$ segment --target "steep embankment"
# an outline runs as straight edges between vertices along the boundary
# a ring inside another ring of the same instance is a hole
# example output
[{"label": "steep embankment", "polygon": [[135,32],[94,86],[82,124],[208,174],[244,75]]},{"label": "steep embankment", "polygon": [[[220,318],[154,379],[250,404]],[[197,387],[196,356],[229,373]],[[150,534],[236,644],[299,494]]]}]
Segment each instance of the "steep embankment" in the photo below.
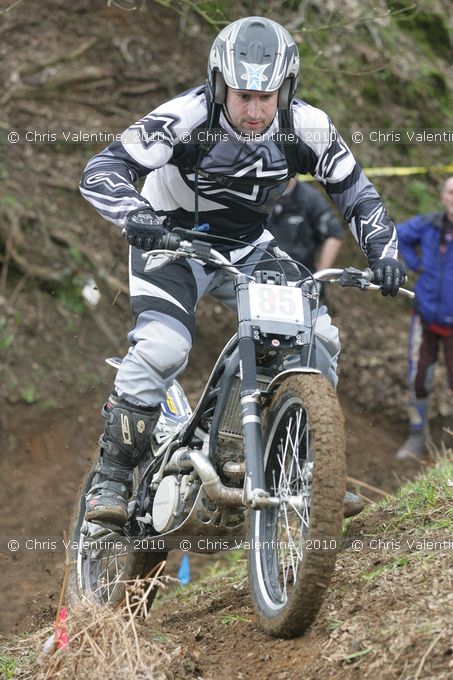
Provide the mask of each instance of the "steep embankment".
[{"label": "steep embankment", "polygon": [[231,676],[232,650],[234,650],[234,664],[243,678],[332,679],[341,678],[428,678],[438,680],[452,676],[452,617],[453,535],[452,531],[453,467],[451,460],[421,481],[403,488],[398,496],[367,512],[347,525],[344,548],[339,556],[335,576],[315,624],[305,637],[293,641],[271,640],[256,629],[253,609],[242,570],[233,570],[223,578],[212,578],[172,604],[165,599],[150,624],[152,634],[168,635],[171,641],[188,650],[196,661],[198,674],[207,679],[226,680]]},{"label": "steep embankment", "polygon": [[[252,602],[247,587],[245,554],[233,552],[228,560],[212,564],[198,583],[184,589],[167,586],[143,624],[126,609],[116,615],[84,606],[68,612],[69,645],[66,652],[35,660],[44,641],[53,631],[49,627],[0,647],[0,657],[6,677],[33,678],[89,677],[94,680],[130,674],[134,677],[153,678],[196,678],[206,680],[229,680],[232,675],[243,679],[260,677],[270,680],[361,678],[425,678],[431,680],[446,680],[451,676],[453,665],[452,635],[453,515],[453,462],[446,458],[424,478],[402,488],[399,494],[370,509],[348,524],[333,580],[315,623],[303,637],[293,640],[278,640],[268,637],[257,628]],[[145,583],[133,587],[128,601],[132,603],[134,593],[139,599],[147,587]]]}]

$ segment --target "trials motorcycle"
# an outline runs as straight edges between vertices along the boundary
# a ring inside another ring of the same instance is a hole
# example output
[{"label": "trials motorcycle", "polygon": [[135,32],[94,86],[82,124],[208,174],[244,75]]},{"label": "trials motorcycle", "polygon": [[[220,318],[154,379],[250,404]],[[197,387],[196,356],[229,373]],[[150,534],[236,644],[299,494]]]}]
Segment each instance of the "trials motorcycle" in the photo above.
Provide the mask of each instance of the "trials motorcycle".
[{"label": "trials motorcycle", "polygon": [[[84,520],[86,493],[91,485],[95,466],[87,473],[74,513],[71,530],[69,574],[67,592],[71,600],[84,596],[98,603],[117,606],[124,600],[128,582],[149,575],[174,547],[203,553],[238,547],[247,547],[249,584],[259,623],[270,635],[290,637],[302,634],[314,620],[330,580],[341,541],[346,472],[344,423],[336,392],[317,364],[317,338],[315,334],[319,297],[314,286],[314,279],[367,290],[380,289],[372,283],[372,271],[350,268],[324,270],[289,283],[282,271],[261,270],[247,276],[211,246],[205,235],[178,228],[162,239],[160,249],[145,254],[149,270],[175,258],[192,258],[226,270],[233,277],[237,302],[238,329],[220,354],[196,408],[192,411],[180,385],[175,381],[169,389],[145,459],[135,471],[128,521],[122,532]],[[108,363],[118,368],[121,359],[108,359]],[[414,293],[399,289],[411,297]]]}]

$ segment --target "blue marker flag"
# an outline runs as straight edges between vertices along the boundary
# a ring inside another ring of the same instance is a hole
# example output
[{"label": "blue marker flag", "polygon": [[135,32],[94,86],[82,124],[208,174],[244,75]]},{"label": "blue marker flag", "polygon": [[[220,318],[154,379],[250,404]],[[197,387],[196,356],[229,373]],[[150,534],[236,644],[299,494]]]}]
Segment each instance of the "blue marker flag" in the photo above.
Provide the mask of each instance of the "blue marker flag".
[{"label": "blue marker flag", "polygon": [[189,556],[187,555],[183,555],[178,571],[177,575],[181,585],[186,585],[191,581],[190,574],[190,569]]}]

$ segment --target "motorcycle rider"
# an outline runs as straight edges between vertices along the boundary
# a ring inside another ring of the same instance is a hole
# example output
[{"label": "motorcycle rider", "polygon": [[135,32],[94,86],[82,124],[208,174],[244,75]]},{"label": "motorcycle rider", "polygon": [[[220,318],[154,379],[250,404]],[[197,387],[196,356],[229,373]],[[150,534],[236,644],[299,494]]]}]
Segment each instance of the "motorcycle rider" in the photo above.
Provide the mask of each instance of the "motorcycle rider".
[{"label": "motorcycle rider", "polygon": [[[405,269],[397,260],[397,234],[375,189],[324,112],[295,97],[299,76],[299,53],[294,40],[283,27],[268,18],[252,17],[237,20],[223,29],[215,39],[209,55],[207,86],[196,87],[161,105],[126,130],[118,140],[89,160],[81,181],[81,193],[107,219],[124,228],[130,247],[130,293],[135,324],[128,337],[131,346],[117,373],[113,391],[102,411],[107,424],[100,440],[100,455],[95,478],[86,500],[86,520],[120,526],[126,522],[133,470],[145,452],[169,384],[186,367],[195,327],[195,305],[201,296],[209,293],[230,306],[235,302],[230,277],[224,272],[204,267],[196,261],[171,261],[158,270],[145,273],[141,253],[152,248],[164,233],[176,226],[201,229],[219,238],[218,247],[233,263],[242,262],[244,272],[252,273],[267,254],[253,248],[250,243],[273,253],[279,251],[265,227],[267,216],[295,173],[310,173],[322,184],[346,220],[366,256],[384,295],[395,295],[405,278]],[[319,368],[336,385],[336,365],[339,349],[338,330],[332,325],[325,306],[320,308],[316,326],[316,354]],[[133,185],[140,177],[147,177],[141,195]],[[237,242],[225,243],[220,237],[234,238]]]}]

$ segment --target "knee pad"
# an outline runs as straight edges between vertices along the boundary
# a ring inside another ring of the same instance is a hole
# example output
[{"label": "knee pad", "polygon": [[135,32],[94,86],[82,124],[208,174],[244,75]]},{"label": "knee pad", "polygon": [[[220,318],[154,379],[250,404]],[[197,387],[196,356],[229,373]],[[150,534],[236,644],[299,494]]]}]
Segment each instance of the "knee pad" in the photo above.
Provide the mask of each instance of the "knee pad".
[{"label": "knee pad", "polygon": [[187,362],[191,344],[189,336],[185,337],[176,331],[157,321],[147,325],[133,349],[133,352],[156,371],[163,378],[167,377],[183,367]]}]

